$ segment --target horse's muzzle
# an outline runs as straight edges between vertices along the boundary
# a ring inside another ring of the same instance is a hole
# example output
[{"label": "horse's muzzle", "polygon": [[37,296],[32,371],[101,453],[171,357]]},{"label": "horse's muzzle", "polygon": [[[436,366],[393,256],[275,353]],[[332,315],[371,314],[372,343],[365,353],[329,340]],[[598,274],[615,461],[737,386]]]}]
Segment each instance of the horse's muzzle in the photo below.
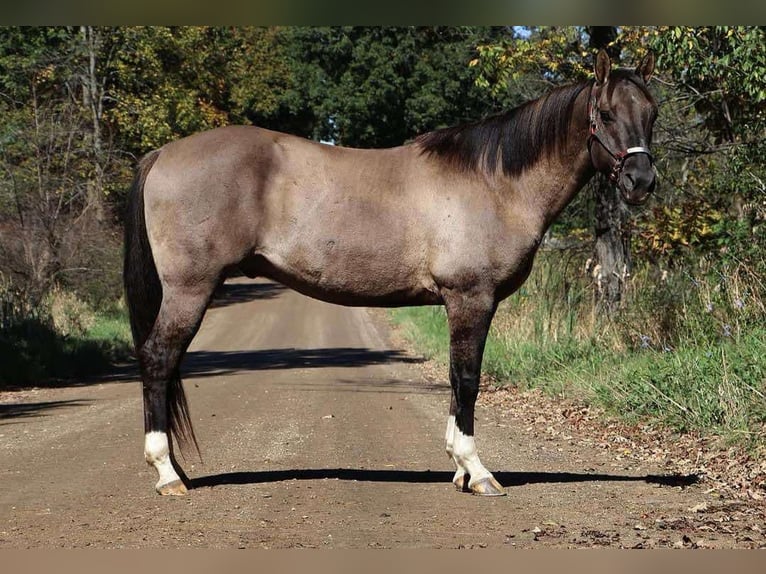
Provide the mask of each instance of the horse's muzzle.
[{"label": "horse's muzzle", "polygon": [[619,187],[625,202],[631,205],[640,205],[644,203],[655,189],[656,185],[656,172],[650,156],[644,154],[640,154],[627,158],[623,169],[620,174],[618,182]]}]

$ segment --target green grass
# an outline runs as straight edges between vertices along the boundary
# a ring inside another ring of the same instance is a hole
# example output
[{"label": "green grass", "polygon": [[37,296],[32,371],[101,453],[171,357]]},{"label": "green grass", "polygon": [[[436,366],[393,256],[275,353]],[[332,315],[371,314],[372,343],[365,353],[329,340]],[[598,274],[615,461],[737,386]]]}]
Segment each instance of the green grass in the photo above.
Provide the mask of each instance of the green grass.
[{"label": "green grass", "polygon": [[61,335],[45,317],[30,317],[20,321],[0,332],[0,356],[2,360],[0,367],[0,388],[15,388],[33,385],[45,385],[53,380],[70,379],[98,374],[107,370],[115,362],[130,357],[131,345],[130,330],[127,317],[123,311],[116,309],[94,314],[93,322],[84,332],[70,335]]},{"label": "green grass", "polygon": [[126,345],[131,345],[132,341],[130,327],[127,315],[123,312],[119,310],[114,310],[107,313],[97,315],[94,325],[88,329],[83,338],[83,340],[104,344],[114,344],[118,349]]},{"label": "green grass", "polygon": [[445,363],[448,359],[449,348],[448,343],[449,338],[446,321],[446,315],[443,307],[427,306],[429,307],[408,307],[391,309],[390,313],[393,320],[400,328],[409,341],[413,343],[419,353],[430,359]]},{"label": "green grass", "polygon": [[[745,287],[729,280],[727,297],[737,304],[728,304],[720,290],[695,277],[696,291],[667,279],[653,284],[639,274],[627,309],[612,320],[596,318],[586,288],[574,278],[565,281],[556,261],[543,259],[524,288],[500,305],[485,350],[483,373],[497,384],[541,389],[552,395],[571,397],[604,408],[607,412],[632,422],[651,420],[680,431],[714,432],[732,441],[764,447],[766,423],[766,330],[759,300],[749,288],[748,309],[741,306],[738,293],[745,293]],[[448,359],[448,333],[445,312],[441,307],[418,307],[392,310],[392,318],[420,353],[446,364]],[[713,311],[707,303],[714,297]],[[567,284],[568,293],[558,288]]]}]

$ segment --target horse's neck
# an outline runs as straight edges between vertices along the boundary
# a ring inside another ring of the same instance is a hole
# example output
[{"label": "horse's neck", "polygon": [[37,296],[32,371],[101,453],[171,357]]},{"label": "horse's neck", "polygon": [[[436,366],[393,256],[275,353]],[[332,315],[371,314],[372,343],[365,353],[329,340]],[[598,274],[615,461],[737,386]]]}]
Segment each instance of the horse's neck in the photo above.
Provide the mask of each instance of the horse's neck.
[{"label": "horse's neck", "polygon": [[512,191],[511,198],[527,209],[544,232],[566,206],[591,178],[594,172],[587,146],[588,123],[587,114],[587,106],[588,90],[584,90],[578,97],[573,110],[571,127],[567,145],[556,153],[540,159],[535,165],[528,169],[510,185]]}]

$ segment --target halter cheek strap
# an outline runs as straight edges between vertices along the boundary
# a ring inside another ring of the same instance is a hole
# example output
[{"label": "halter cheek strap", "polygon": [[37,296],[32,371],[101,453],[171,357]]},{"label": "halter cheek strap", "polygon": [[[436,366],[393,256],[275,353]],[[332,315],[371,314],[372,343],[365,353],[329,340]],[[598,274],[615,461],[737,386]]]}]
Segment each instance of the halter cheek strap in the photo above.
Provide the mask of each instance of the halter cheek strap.
[{"label": "halter cheek strap", "polygon": [[630,156],[642,153],[648,155],[650,161],[653,166],[654,159],[648,147],[640,146],[629,147],[623,151],[614,152],[603,140],[599,135],[601,127],[597,114],[597,110],[596,97],[593,89],[591,89],[591,95],[589,103],[589,113],[590,131],[587,143],[590,154],[593,141],[597,141],[608,154],[615,160],[609,175],[610,179],[615,182],[618,181],[626,160]]}]

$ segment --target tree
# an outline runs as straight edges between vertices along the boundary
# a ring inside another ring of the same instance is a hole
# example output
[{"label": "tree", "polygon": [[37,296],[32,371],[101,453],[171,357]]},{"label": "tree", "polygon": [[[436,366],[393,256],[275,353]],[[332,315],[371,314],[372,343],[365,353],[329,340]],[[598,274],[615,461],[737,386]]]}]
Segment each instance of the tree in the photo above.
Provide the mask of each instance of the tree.
[{"label": "tree", "polygon": [[675,168],[665,173],[666,201],[654,209],[652,222],[645,231],[654,255],[671,261],[691,249],[698,255],[713,252],[717,261],[729,262],[735,267],[759,273],[766,273],[766,265],[762,253],[766,241],[764,199],[766,192],[766,56],[763,47],[766,42],[766,30],[762,27],[665,27],[654,28],[649,36],[649,44],[658,56],[658,66],[663,70],[665,95],[662,115],[666,118],[661,124],[664,153]]},{"label": "tree", "polygon": [[317,139],[331,140],[339,144],[360,147],[386,147],[400,144],[424,131],[478,118],[496,110],[504,103],[502,97],[495,97],[475,85],[476,70],[467,67],[479,43],[498,40],[506,31],[500,28],[446,27],[344,27],[340,28],[292,28],[281,31],[294,81],[282,105],[287,112],[278,116],[287,121],[282,129]]},{"label": "tree", "polygon": [[104,277],[108,278],[112,296],[120,282],[117,262],[120,246],[112,226],[119,216],[135,158],[172,140],[201,130],[238,121],[245,121],[249,114],[267,115],[278,108],[280,88],[289,78],[281,53],[274,53],[276,31],[262,28],[158,27],[82,27],[0,28],[0,161],[5,176],[0,182],[0,273],[36,303],[55,282],[74,287],[103,292]]},{"label": "tree", "polygon": [[217,36],[217,30],[204,28],[126,27],[117,29],[115,33],[121,46],[114,63],[114,103],[107,112],[107,121],[113,130],[120,135],[124,149],[135,155],[140,155],[179,137],[227,123],[227,114],[216,105],[216,99],[222,97],[219,82],[214,81],[216,77],[225,78],[223,70],[226,48]]},{"label": "tree", "polygon": [[88,239],[101,203],[101,194],[92,189],[99,172],[94,151],[92,125],[82,104],[83,87],[78,29],[69,28],[26,28],[0,30],[0,79],[3,97],[0,101],[0,115],[4,120],[0,126],[0,162],[5,176],[0,182],[0,272],[11,277],[16,285],[34,302],[38,301],[54,282],[76,281],[77,274],[87,269],[86,263],[105,245],[103,241],[88,249]]},{"label": "tree", "polygon": [[[622,299],[626,281],[632,270],[631,252],[630,247],[631,231],[628,224],[630,215],[617,187],[606,175],[598,173],[592,185],[595,200],[594,221],[593,272],[596,288],[594,293],[597,309],[608,315],[618,308]],[[617,26],[592,26],[588,28],[590,52],[606,49],[613,62],[619,63],[622,50],[617,41],[618,37]]]},{"label": "tree", "polygon": [[704,127],[712,135],[713,145],[749,141],[760,136],[766,122],[766,51],[762,48],[766,42],[766,30],[762,27],[740,27],[717,26],[713,27],[658,27],[650,37],[650,44],[658,54],[658,64],[664,66],[668,78],[675,82],[676,88],[704,119]]},{"label": "tree", "polygon": [[[607,50],[613,62],[620,62],[625,52],[633,59],[639,54],[645,34],[637,28],[626,42],[615,26],[593,26],[588,27],[560,27],[528,28],[499,44],[481,46],[475,65],[481,69],[479,84],[491,91],[519,90],[519,86],[529,85],[549,89],[551,84],[556,85],[585,79],[591,72],[592,55],[602,48]],[[594,233],[592,268],[595,281],[594,299],[598,309],[607,315],[620,306],[626,280],[631,270],[629,213],[615,185],[606,177],[599,174],[592,183],[594,205],[590,216]],[[530,93],[527,87],[522,93],[528,98],[540,95],[538,91]]]}]

